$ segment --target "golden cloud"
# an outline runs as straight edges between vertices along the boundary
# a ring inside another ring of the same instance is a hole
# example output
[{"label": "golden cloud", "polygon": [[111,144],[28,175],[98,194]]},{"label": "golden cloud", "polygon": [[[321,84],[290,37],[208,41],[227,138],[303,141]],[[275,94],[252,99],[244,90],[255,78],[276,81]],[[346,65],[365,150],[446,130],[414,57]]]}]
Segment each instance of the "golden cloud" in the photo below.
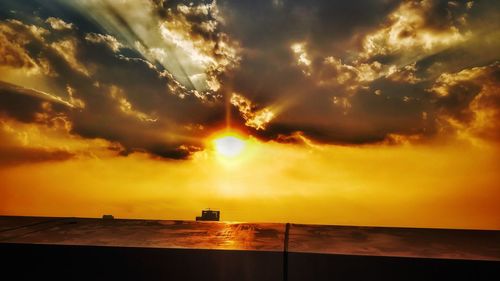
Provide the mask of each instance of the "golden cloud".
[{"label": "golden cloud", "polygon": [[52,72],[46,60],[40,58],[32,57],[26,49],[27,44],[34,41],[43,44],[44,40],[43,35],[48,32],[45,29],[31,25],[26,25],[19,21],[15,20],[8,20],[0,23],[0,67],[6,67],[12,69],[24,69],[27,75],[40,74],[51,74]]},{"label": "golden cloud", "polygon": [[[64,59],[69,66],[76,71],[81,73],[86,76],[90,76],[90,72],[85,65],[81,63],[77,56],[78,48],[78,40],[73,36],[66,34],[63,38],[51,43],[48,39],[52,35],[48,30],[38,26],[25,24],[17,20],[8,20],[0,23],[0,42],[2,43],[0,47],[0,65],[8,67],[7,71],[15,71],[20,70],[25,76],[37,75],[41,75],[54,77],[58,76],[46,55],[47,49],[50,49]],[[36,55],[30,54],[27,48],[27,44],[37,44],[44,50]],[[49,18],[48,21],[51,25],[68,24],[64,22],[60,22],[55,18]],[[53,28],[56,33],[69,28],[63,28],[59,26]]]},{"label": "golden cloud", "polygon": [[487,66],[468,68],[455,73],[443,73],[436,80],[434,84],[428,91],[435,94],[438,102],[445,102],[451,100],[458,100],[464,103],[461,109],[458,111],[444,107],[439,111],[438,121],[440,125],[440,129],[445,132],[451,130],[455,132],[458,137],[476,144],[481,144],[483,139],[489,139],[500,141],[500,98],[500,83],[497,76],[500,72],[500,63],[496,62]]},{"label": "golden cloud", "polygon": [[72,89],[68,84],[66,90],[68,95],[68,99],[65,99],[51,93],[29,88],[16,85],[0,81],[0,91],[5,90],[3,91],[12,92],[23,95],[31,96],[47,101],[54,103],[61,104],[70,108],[74,108],[81,109],[85,107],[85,103],[80,99],[76,97],[74,93],[74,89]]},{"label": "golden cloud", "polygon": [[471,81],[475,81],[483,77],[485,73],[491,66],[485,66],[481,67],[475,67],[468,69],[464,69],[458,72],[454,73],[442,73],[436,80],[432,87],[426,90],[433,93],[440,97],[445,97],[449,95],[452,91],[454,87],[464,82]]},{"label": "golden cloud", "polygon": [[164,4],[145,0],[136,1],[128,0],[121,1],[107,0],[105,1],[93,1],[73,3],[76,7],[99,23],[112,34],[124,39],[127,46],[136,50],[154,65],[160,64],[168,74],[163,74],[175,79],[179,85],[169,85],[183,91],[179,96],[194,95],[204,100],[209,96],[217,97],[212,93],[220,89],[219,76],[237,65],[240,59],[238,55],[238,45],[225,34],[219,30],[219,25],[224,22],[219,12],[216,2],[189,5],[179,4],[172,9],[163,7]]},{"label": "golden cloud", "polygon": [[[4,117],[0,118],[0,138],[2,141],[0,145],[0,154],[9,158],[7,162],[18,163],[33,163],[46,160],[65,160],[76,157],[87,157],[96,158],[116,155],[124,149],[117,143],[113,143],[103,139],[88,139],[80,137],[71,133],[72,127],[72,123],[66,115],[53,111],[50,103],[46,102],[42,104],[42,111],[35,113],[35,118],[33,123],[25,123]],[[34,152],[37,155],[29,155]]]},{"label": "golden cloud", "polygon": [[[161,35],[168,45],[173,46],[174,52],[181,54],[178,59],[183,62],[186,70],[190,74],[190,79],[197,91],[202,91],[207,90],[216,91],[220,89],[220,84],[218,76],[226,71],[235,67],[238,63],[240,59],[238,55],[238,44],[230,39],[228,35],[222,32],[218,31],[218,26],[224,22],[219,11],[215,0],[212,3],[187,6],[182,4],[177,5],[177,13],[170,12],[167,16],[167,20],[163,21],[160,26],[160,31]],[[193,17],[204,18],[203,20],[195,21],[189,19]],[[207,39],[207,35],[210,35],[213,39]]]},{"label": "golden cloud", "polygon": [[241,95],[233,93],[229,102],[236,107],[240,112],[245,121],[245,125],[253,128],[257,130],[264,130],[269,122],[275,117],[275,113],[269,108],[264,108],[257,110],[255,105],[248,99]]},{"label": "golden cloud", "polygon": [[306,43],[304,42],[298,42],[300,43],[295,43],[291,45],[291,49],[295,56],[296,60],[296,64],[301,68],[303,73],[307,76],[310,76],[312,71],[311,64],[312,63],[310,58],[306,50]]},{"label": "golden cloud", "polygon": [[[366,36],[363,42],[363,51],[359,56],[363,58],[368,59],[378,55],[389,55],[394,53],[403,52],[405,56],[419,56],[425,53],[429,54],[464,41],[469,37],[469,34],[461,32],[459,27],[458,22],[451,20],[445,24],[438,27],[433,26],[429,24],[430,18],[434,16],[433,11],[437,5],[434,1],[428,0],[412,1],[405,1],[392,13],[387,18],[387,22],[384,27]],[[449,6],[448,11],[451,17],[460,18],[466,15],[453,15],[454,8]]]},{"label": "golden cloud", "polygon": [[51,27],[53,29],[58,30],[73,29],[74,25],[72,23],[68,23],[61,19],[53,17],[49,17],[46,21]]},{"label": "golden cloud", "polygon": [[423,80],[416,76],[417,67],[416,66],[416,62],[412,63],[399,68],[394,67],[386,76],[389,79],[393,81],[399,82],[403,82],[411,84],[415,84]]},{"label": "golden cloud", "polygon": [[90,73],[86,66],[81,63],[77,58],[77,42],[74,38],[69,38],[54,42],[49,45],[68,63],[70,67],[77,71],[86,76],[90,76]]},{"label": "golden cloud", "polygon": [[85,36],[85,40],[96,44],[99,43],[104,44],[110,48],[113,52],[118,52],[123,46],[116,38],[108,34],[105,35],[96,33],[87,33]]},{"label": "golden cloud", "polygon": [[81,109],[85,108],[85,102],[81,99],[77,98],[75,94],[75,89],[68,85],[66,87],[67,95],[68,93],[69,102],[73,108]]},{"label": "golden cloud", "polygon": [[330,56],[324,59],[324,66],[321,70],[321,79],[319,83],[321,85],[334,83],[342,85],[345,84],[352,84],[350,85],[361,83],[370,82],[383,76],[391,75],[395,71],[393,65],[392,67],[388,67],[376,61],[369,63],[359,63],[351,65],[343,63],[340,59]]},{"label": "golden cloud", "polygon": [[[350,94],[361,88],[365,88],[368,83],[383,77],[393,81],[414,84],[420,82],[421,78],[417,77],[417,68],[416,61],[430,55],[464,42],[471,36],[470,32],[465,30],[466,23],[463,19],[471,8],[471,4],[463,5],[456,3],[446,8],[449,17],[444,19],[438,18],[436,24],[437,10],[442,9],[435,1],[427,0],[408,0],[401,3],[393,12],[388,15],[384,24],[374,31],[364,35],[360,52],[346,62],[335,56],[327,56],[322,59],[323,63],[319,65],[317,69],[313,68],[312,59],[305,49],[307,42],[303,42],[292,45],[292,50],[295,55],[296,63],[302,69],[303,73],[315,80],[319,86],[343,86],[344,91]],[[393,62],[381,63],[383,56],[396,58]]]}]

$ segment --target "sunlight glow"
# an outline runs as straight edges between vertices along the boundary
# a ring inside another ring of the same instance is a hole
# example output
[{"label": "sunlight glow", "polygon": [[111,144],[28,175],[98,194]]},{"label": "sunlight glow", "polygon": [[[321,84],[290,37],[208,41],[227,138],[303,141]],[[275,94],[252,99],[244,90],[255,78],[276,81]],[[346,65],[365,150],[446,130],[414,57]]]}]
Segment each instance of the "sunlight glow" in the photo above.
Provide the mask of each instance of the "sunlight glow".
[{"label": "sunlight glow", "polygon": [[232,158],[239,156],[244,150],[246,145],[244,140],[233,135],[228,135],[218,138],[214,139],[214,144],[215,150],[217,154],[225,157]]}]

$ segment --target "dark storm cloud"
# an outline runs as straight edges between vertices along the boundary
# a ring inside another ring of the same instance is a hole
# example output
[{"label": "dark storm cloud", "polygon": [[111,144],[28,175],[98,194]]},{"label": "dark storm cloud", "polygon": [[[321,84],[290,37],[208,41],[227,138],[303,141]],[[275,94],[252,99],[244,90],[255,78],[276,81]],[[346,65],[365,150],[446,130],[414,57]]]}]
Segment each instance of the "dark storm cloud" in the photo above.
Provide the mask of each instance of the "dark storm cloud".
[{"label": "dark storm cloud", "polygon": [[[268,138],[300,131],[317,140],[327,143],[365,143],[381,141],[391,134],[433,136],[440,125],[436,120],[441,111],[426,90],[440,74],[446,71],[454,72],[466,68],[488,64],[499,58],[495,50],[499,45],[494,18],[498,13],[498,3],[491,2],[441,1],[369,1],[369,3],[328,1],[307,2],[285,1],[281,9],[273,9],[271,1],[259,2],[255,4],[227,3],[221,6],[227,8],[229,27],[233,29],[231,33],[243,43],[244,55],[241,66],[228,83],[235,91],[264,106],[288,102],[286,108],[274,118],[267,130],[256,132]],[[304,52],[299,51],[294,55],[290,49],[295,42],[300,43]],[[366,44],[368,39],[376,40],[371,51]],[[450,105],[448,110],[460,112],[460,108]],[[394,42],[390,37],[393,33],[398,37]],[[469,101],[474,98],[467,93]]]},{"label": "dark storm cloud", "polygon": [[103,1],[108,9],[97,9],[101,2],[55,1],[29,1],[29,5],[0,0],[1,73],[10,73],[10,78],[25,72],[27,84],[33,76],[43,77],[47,92],[20,88],[6,80],[0,84],[0,110],[11,118],[25,122],[35,122],[33,118],[45,101],[71,121],[71,133],[89,139],[99,138],[120,143],[125,154],[135,151],[143,151],[165,158],[185,158],[203,147],[203,138],[225,122],[225,101],[237,95],[243,103],[232,102],[232,124],[266,140],[275,139],[288,142],[306,137],[324,143],[361,144],[385,141],[393,135],[431,137],[439,133],[445,119],[453,118],[465,126],[475,126],[474,117],[479,113],[474,106],[496,111],[498,107],[495,96],[481,93],[494,91],[496,85],[484,90],[476,78],[448,85],[449,96],[436,97],[434,90],[444,72],[454,77],[464,70],[493,65],[498,58],[499,36],[494,18],[498,16],[498,3],[490,1],[301,1],[196,1],[192,4],[181,1]]},{"label": "dark storm cloud", "polygon": [[[126,152],[143,151],[169,158],[185,158],[198,149],[201,141],[196,137],[204,133],[200,128],[223,118],[222,105],[204,103],[190,94],[181,99],[169,86],[173,83],[173,79],[161,72],[153,65],[136,54],[131,57],[118,53],[105,42],[98,42],[84,39],[89,34],[78,30],[52,30],[49,23],[45,26],[32,26],[44,31],[35,39],[31,26],[16,20],[1,22],[2,26],[7,26],[17,33],[18,43],[14,37],[7,38],[31,64],[19,63],[12,60],[3,62],[2,66],[25,71],[35,71],[41,75],[42,66],[50,70],[50,75],[44,75],[45,79],[55,91],[49,94],[44,92],[26,89],[2,81],[1,109],[11,117],[24,122],[32,122],[42,103],[47,100],[73,107],[64,111],[71,121],[73,134],[89,138],[101,138],[122,143]],[[70,100],[78,100],[80,107],[73,106]],[[8,55],[9,48],[1,53]]]},{"label": "dark storm cloud", "polygon": [[0,111],[1,115],[5,115],[27,123],[35,122],[37,113],[44,111],[43,107],[44,103],[50,103],[53,110],[63,114],[67,114],[71,106],[70,103],[50,94],[14,85],[0,81]]},{"label": "dark storm cloud", "polygon": [[8,166],[39,162],[68,160],[76,156],[71,152],[59,149],[48,149],[41,147],[31,147],[26,144],[20,144],[18,139],[23,139],[28,136],[24,133],[16,131],[18,129],[9,124],[8,120],[17,120],[27,124],[33,124],[50,127],[59,126],[65,123],[64,118],[69,111],[71,104],[49,94],[31,89],[24,88],[0,81],[0,166]]},{"label": "dark storm cloud", "polygon": [[283,1],[283,6],[279,8],[273,7],[273,1],[262,0],[248,2],[244,1],[220,1],[220,5],[224,12],[227,22],[233,23],[226,26],[234,37],[242,42],[245,47],[252,48],[267,46],[281,47],[275,43],[292,42],[298,40],[309,39],[314,46],[319,51],[329,52],[338,48],[342,41],[358,36],[358,32],[374,29],[388,13],[396,7],[399,1],[377,1],[365,0],[352,2],[344,1],[315,0],[311,1]]},{"label": "dark storm cloud", "polygon": [[500,139],[500,104],[500,63],[496,62],[486,66],[469,68],[453,73],[445,73],[441,74],[432,86],[427,90],[434,95],[434,100],[440,123],[440,129],[453,133],[461,133],[486,139],[499,141]]}]

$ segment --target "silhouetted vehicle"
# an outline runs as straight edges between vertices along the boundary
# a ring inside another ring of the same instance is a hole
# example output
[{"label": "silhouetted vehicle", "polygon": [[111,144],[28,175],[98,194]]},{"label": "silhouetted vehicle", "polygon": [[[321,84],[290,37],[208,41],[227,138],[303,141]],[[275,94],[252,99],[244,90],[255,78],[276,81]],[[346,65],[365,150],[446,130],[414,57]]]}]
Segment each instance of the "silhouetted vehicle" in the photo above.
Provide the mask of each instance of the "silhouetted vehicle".
[{"label": "silhouetted vehicle", "polygon": [[208,209],[206,210],[202,210],[202,215],[196,217],[196,221],[219,221],[220,219],[220,211],[217,211]]}]

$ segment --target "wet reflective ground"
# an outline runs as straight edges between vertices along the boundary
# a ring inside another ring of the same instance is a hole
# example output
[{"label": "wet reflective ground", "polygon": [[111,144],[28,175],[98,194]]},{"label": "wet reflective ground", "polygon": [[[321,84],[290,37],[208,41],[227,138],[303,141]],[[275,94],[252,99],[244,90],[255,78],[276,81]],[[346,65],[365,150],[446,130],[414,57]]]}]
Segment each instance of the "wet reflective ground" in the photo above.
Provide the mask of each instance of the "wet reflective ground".
[{"label": "wet reflective ground", "polygon": [[276,251],[283,251],[284,224],[263,224],[219,222],[171,221],[149,220],[133,220],[115,219],[111,220],[76,218],[45,219],[35,218],[22,218],[18,221],[17,217],[0,217],[0,242],[49,244],[136,247],[212,249],[243,250]]},{"label": "wet reflective ground", "polygon": [[[104,246],[160,248],[177,248],[227,250],[284,251],[285,224],[258,223],[213,222],[142,220],[113,219],[109,220],[81,218],[1,217],[0,218],[0,243],[11,243]],[[482,260],[500,261],[500,231],[432,229],[371,227],[309,225],[291,224],[289,233],[288,248],[289,252],[306,253],[376,256]]]},{"label": "wet reflective ground", "polygon": [[357,255],[376,256],[410,257],[425,258],[461,259],[484,260],[495,260],[500,261],[500,231],[466,230],[438,229],[408,228],[378,227],[338,226],[314,225],[300,225],[292,224],[290,233],[289,248],[291,252]]}]

